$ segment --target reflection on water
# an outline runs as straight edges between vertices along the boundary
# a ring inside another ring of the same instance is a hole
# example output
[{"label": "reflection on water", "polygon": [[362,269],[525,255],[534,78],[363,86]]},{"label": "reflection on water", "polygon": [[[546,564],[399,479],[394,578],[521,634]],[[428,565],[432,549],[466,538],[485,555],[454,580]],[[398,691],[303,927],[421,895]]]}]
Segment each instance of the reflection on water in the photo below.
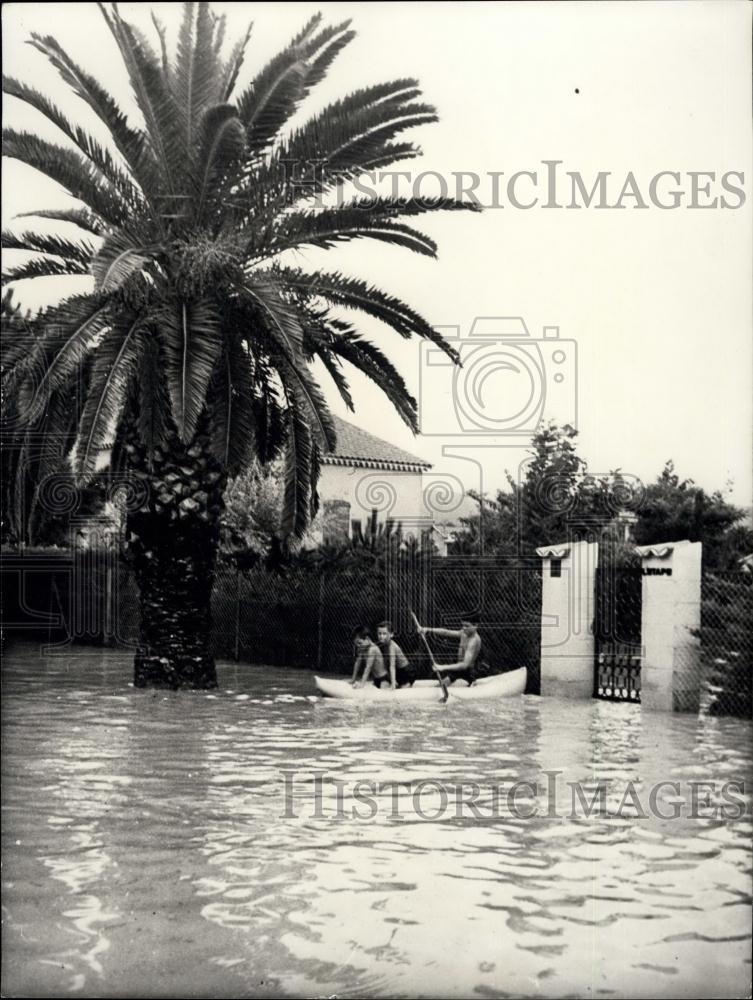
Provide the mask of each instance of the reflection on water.
[{"label": "reflection on water", "polygon": [[[7,656],[4,668],[4,995],[281,996],[747,996],[750,988],[751,729],[747,722],[651,714],[629,704],[565,704],[542,699],[413,707],[313,703],[306,673],[225,665],[216,693],[151,693],[130,689],[128,656],[91,652],[44,661],[29,649]],[[716,811],[687,816],[688,782],[715,782],[704,794],[717,806],[723,782],[745,781],[745,815]],[[424,786],[417,816],[413,796],[420,782],[440,779],[445,785],[478,783],[477,811],[442,809],[443,788]],[[606,782],[606,811],[568,815],[571,781],[590,795]],[[521,812],[494,811],[492,787],[530,781],[516,800]],[[660,801],[667,819],[641,814],[641,804],[659,781],[681,782],[664,788]],[[356,803],[351,792],[357,780],[374,784],[373,807]],[[640,801],[623,803],[630,782]],[[563,780],[541,793],[554,770]],[[294,793],[285,801],[285,771]]]}]

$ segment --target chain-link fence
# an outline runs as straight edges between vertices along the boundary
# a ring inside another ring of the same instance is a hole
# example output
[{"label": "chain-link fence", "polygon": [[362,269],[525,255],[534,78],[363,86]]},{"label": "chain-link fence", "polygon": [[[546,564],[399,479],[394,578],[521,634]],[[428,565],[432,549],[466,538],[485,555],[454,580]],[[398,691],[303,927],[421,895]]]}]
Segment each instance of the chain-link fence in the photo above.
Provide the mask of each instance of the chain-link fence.
[{"label": "chain-link fence", "polygon": [[[426,622],[435,626],[457,628],[465,615],[473,615],[478,619],[484,657],[490,665],[503,670],[524,667],[528,669],[528,693],[540,693],[541,588],[540,565],[481,558],[464,557],[432,560],[427,587]],[[439,647],[440,653],[454,659],[452,643]]]},{"label": "chain-link fence", "polygon": [[[528,667],[530,692],[539,692],[541,581],[538,566],[471,558],[428,558],[419,554],[366,568],[317,570],[310,567],[283,570],[219,568],[213,595],[213,642],[216,656],[248,662],[299,666],[325,673],[345,673],[352,666],[352,632],[361,623],[373,629],[380,620],[388,619],[419,676],[430,676],[430,664],[410,618],[412,610],[424,624],[454,628],[465,614],[478,615],[485,659],[501,670]],[[31,638],[62,649],[72,642],[135,648],[139,632],[139,595],[133,574],[113,551],[94,550],[77,552],[47,550],[4,557],[2,590],[4,638]],[[695,666],[688,673],[690,686],[701,687],[703,711],[750,717],[753,668],[753,573],[705,573],[702,583],[701,627],[687,646],[687,656],[697,663],[697,644],[700,639],[700,679]],[[628,572],[599,605],[597,623],[598,648],[637,659],[635,645],[639,640],[640,605],[635,579]],[[436,642],[435,653],[439,662],[452,662],[457,651],[452,643]]]},{"label": "chain-link fence", "polygon": [[[357,625],[367,625],[375,635],[375,626],[384,619],[391,621],[396,637],[420,676],[432,675],[428,657],[414,627],[411,611],[425,624],[454,627],[469,613],[478,615],[485,659],[503,671],[525,665],[529,671],[529,690],[539,691],[540,577],[538,567],[514,567],[483,560],[437,558],[419,554],[356,569],[288,568],[278,572],[259,567],[247,571],[225,566],[218,568],[212,599],[213,645],[217,657],[277,665],[294,665],[334,673],[348,672],[353,662],[352,634]],[[108,552],[47,554],[36,570],[31,568],[28,553],[16,560],[18,572],[12,582],[13,565],[4,565],[8,593],[13,595],[5,610],[9,633],[62,646],[72,641],[130,648],[137,645],[139,630],[139,593],[130,568]],[[437,646],[438,661],[453,662],[458,649],[451,643]]]},{"label": "chain-link fence", "polygon": [[749,718],[753,717],[753,573],[737,572],[717,572],[705,574],[702,580],[701,626],[697,636],[700,638],[704,679],[704,709],[713,715],[734,715]]}]

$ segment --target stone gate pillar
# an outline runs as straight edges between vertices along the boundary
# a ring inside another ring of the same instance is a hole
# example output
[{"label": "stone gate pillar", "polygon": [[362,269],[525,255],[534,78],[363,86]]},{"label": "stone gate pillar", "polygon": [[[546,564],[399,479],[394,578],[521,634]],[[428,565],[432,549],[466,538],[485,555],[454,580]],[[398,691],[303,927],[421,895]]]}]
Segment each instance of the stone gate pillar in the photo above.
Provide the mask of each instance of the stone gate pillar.
[{"label": "stone gate pillar", "polygon": [[698,712],[700,699],[701,674],[699,641],[690,631],[700,627],[702,543],[683,541],[638,547],[636,551],[642,560],[642,628],[641,703],[645,708],[658,710]]},{"label": "stone gate pillar", "polygon": [[569,698],[592,698],[594,689],[594,647],[595,577],[598,560],[598,542],[579,541],[539,548],[535,551],[542,559],[541,680],[541,695],[560,695]]}]

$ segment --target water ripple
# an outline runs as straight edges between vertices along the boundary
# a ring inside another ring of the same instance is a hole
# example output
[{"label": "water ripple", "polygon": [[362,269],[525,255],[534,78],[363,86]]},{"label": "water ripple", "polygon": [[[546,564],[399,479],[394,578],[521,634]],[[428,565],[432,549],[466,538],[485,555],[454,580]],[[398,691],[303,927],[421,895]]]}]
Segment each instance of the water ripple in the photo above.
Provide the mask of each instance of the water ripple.
[{"label": "water ripple", "polygon": [[[149,693],[129,687],[130,663],[125,654],[93,652],[46,659],[22,649],[6,659],[4,681],[4,989],[7,994],[105,996],[133,995],[252,996],[622,996],[637,996],[744,996],[750,976],[750,726],[742,721],[645,714],[637,706],[528,699],[396,711],[312,702],[309,674],[225,664],[216,693]],[[709,815],[686,816],[692,783],[716,783],[704,799]],[[574,809],[569,782],[579,782],[588,802],[605,789],[604,802],[588,816]],[[724,781],[744,781],[742,815],[719,792]],[[494,810],[514,782],[523,782],[514,801],[528,815]],[[640,806],[658,782],[669,782],[657,800],[664,818]],[[370,804],[353,796],[357,782],[376,784]],[[462,807],[447,808],[443,797],[459,787]]]}]

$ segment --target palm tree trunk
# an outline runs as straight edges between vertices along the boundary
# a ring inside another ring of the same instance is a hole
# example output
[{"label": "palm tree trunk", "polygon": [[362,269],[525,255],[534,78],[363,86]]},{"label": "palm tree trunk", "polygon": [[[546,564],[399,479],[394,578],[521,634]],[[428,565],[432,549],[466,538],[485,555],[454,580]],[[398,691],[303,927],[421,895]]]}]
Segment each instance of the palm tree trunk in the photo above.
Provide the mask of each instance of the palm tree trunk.
[{"label": "palm tree trunk", "polygon": [[166,451],[155,448],[148,457],[134,434],[126,446],[131,472],[140,483],[144,500],[140,508],[129,513],[126,528],[126,554],[133,567],[140,594],[140,640],[135,659],[134,686],[213,688],[217,686],[215,663],[211,649],[211,599],[220,532],[219,524],[223,506],[223,494],[226,478],[209,452],[207,431],[200,431],[188,447],[173,436]]}]

